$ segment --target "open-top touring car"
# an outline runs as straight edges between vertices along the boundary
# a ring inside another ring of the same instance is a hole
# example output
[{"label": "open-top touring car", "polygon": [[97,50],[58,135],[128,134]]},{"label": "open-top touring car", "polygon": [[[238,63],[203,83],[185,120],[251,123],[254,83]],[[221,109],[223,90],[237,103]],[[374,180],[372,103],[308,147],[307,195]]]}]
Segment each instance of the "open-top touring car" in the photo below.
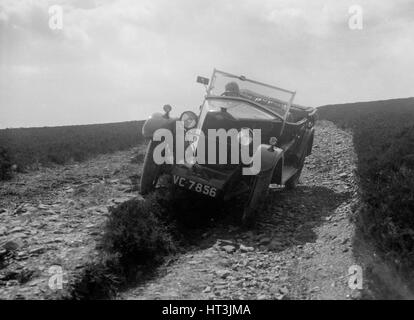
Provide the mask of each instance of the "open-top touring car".
[{"label": "open-top touring car", "polygon": [[[206,94],[198,115],[190,111],[183,112],[179,118],[172,118],[169,114],[172,108],[168,105],[164,106],[165,114],[155,113],[145,123],[142,129],[143,136],[150,139],[145,156],[141,181],[141,194],[146,194],[154,190],[161,175],[168,174],[176,187],[203,194],[207,197],[226,199],[245,194],[246,201],[242,218],[245,223],[251,222],[256,210],[262,202],[270,184],[283,185],[287,188],[293,188],[297,185],[306,157],[311,153],[314,134],[314,126],[316,109],[293,104],[295,92],[217,70],[214,70],[211,80],[199,76],[196,81],[206,86]],[[178,121],[182,124],[184,132],[192,131],[196,138],[191,141],[184,141],[186,147],[191,144],[195,155],[202,146],[205,161],[180,161],[172,160],[161,164],[155,156],[156,147],[163,143],[156,135],[159,129],[172,131],[174,141],[164,150],[164,156],[167,150],[174,155],[177,145],[186,139],[176,131]],[[234,140],[230,134],[224,139],[210,134],[211,131],[222,129],[238,133]],[[242,151],[238,155],[239,159],[233,159],[234,143],[247,149],[250,157],[242,158]],[[228,151],[224,156],[210,150],[210,146],[216,146],[221,151]],[[253,143],[257,138],[253,134],[259,133],[259,143]],[[200,137],[207,140],[200,144]],[[257,170],[251,170],[254,165]]]}]

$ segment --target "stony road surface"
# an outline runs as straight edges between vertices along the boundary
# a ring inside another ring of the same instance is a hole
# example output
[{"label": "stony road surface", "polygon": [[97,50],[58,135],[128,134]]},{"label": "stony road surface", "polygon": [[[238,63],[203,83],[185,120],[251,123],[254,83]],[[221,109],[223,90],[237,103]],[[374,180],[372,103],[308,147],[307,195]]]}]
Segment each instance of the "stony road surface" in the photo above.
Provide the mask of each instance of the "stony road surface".
[{"label": "stony road surface", "polygon": [[[349,268],[361,262],[360,246],[356,250],[354,218],[357,201],[357,185],[354,174],[355,160],[351,134],[340,129],[329,122],[318,122],[313,152],[307,160],[300,184],[296,190],[290,191],[274,186],[270,190],[265,211],[259,213],[257,226],[249,231],[222,221],[206,229],[192,245],[157,269],[150,279],[117,295],[121,299],[353,299],[361,297],[362,293],[349,287]],[[102,233],[102,226],[108,215],[108,207],[138,196],[137,187],[144,149],[140,148],[97,157],[86,162],[42,169],[18,175],[10,181],[0,183],[0,299],[59,298],[61,291],[53,275],[62,271],[63,286],[99,255],[98,241]],[[364,247],[364,258],[372,253]]]}]

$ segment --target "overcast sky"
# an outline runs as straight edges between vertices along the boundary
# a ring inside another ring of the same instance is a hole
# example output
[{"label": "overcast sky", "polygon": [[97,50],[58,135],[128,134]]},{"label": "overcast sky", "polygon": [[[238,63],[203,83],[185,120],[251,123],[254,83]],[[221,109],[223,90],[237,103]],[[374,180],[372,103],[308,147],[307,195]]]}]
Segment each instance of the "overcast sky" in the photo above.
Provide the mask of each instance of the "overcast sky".
[{"label": "overcast sky", "polygon": [[[195,82],[197,75],[210,76],[214,67],[297,91],[297,103],[314,106],[328,104],[414,96],[414,0],[344,0],[234,0],[230,1],[194,0],[80,0],[72,1],[0,0],[0,128],[113,122],[144,119],[167,103],[173,105],[173,115],[185,110],[196,110],[203,99],[204,88]],[[349,6],[359,4],[363,10],[363,30],[349,29]],[[63,29],[53,30],[49,27],[49,7],[56,4],[61,5],[63,12]]]}]

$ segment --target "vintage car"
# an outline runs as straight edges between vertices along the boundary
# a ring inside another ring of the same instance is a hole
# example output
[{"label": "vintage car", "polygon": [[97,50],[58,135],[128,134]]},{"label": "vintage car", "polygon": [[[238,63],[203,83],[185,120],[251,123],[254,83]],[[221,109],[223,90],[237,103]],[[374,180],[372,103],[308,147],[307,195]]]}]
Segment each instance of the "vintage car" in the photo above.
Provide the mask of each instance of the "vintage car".
[{"label": "vintage car", "polygon": [[[143,195],[153,192],[161,175],[168,175],[176,188],[186,189],[190,192],[197,192],[208,197],[228,200],[237,196],[246,199],[241,220],[247,224],[252,222],[256,211],[262,204],[270,184],[283,185],[287,188],[294,188],[298,183],[305,159],[311,153],[314,136],[314,126],[316,115],[316,109],[293,104],[295,92],[249,79],[244,76],[238,76],[215,69],[211,78],[198,77],[196,81],[206,86],[206,94],[198,115],[190,111],[183,112],[179,118],[170,117],[171,106],[164,105],[165,114],[155,113],[143,125],[142,132],[145,138],[149,139],[142,172],[140,190]],[[178,161],[174,158],[164,163],[157,162],[155,158],[156,147],[163,143],[159,137],[155,138],[158,129],[167,129],[173,133],[174,139],[164,151],[164,156],[167,151],[174,156],[175,149],[179,143],[184,143],[186,147],[191,143],[195,155],[202,144],[205,161]],[[243,153],[238,154],[239,159],[230,158],[230,149],[235,145],[247,148],[249,157],[244,157],[244,161],[239,160]],[[238,133],[234,140],[230,134],[222,140],[216,135],[212,137],[209,132],[221,129]],[[193,131],[193,139],[187,141],[183,135],[177,133],[178,121],[182,124],[184,132]],[[229,151],[224,155],[212,154],[208,146],[217,146],[222,151]],[[254,133],[260,133],[258,143],[254,144]],[[255,161],[256,170],[245,170],[253,167]],[[205,141],[201,144],[199,140],[201,136]]]}]

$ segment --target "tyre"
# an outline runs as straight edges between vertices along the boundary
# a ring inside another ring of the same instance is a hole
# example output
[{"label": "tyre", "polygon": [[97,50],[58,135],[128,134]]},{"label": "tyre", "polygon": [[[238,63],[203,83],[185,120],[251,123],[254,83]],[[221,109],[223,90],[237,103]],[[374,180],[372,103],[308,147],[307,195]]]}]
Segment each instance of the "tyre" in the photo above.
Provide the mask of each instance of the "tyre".
[{"label": "tyre", "polygon": [[160,166],[155,163],[153,157],[153,152],[157,144],[157,143],[151,140],[148,145],[147,148],[144,160],[143,169],[141,177],[140,186],[140,193],[143,195],[147,194],[155,190],[156,185],[160,174]]}]

